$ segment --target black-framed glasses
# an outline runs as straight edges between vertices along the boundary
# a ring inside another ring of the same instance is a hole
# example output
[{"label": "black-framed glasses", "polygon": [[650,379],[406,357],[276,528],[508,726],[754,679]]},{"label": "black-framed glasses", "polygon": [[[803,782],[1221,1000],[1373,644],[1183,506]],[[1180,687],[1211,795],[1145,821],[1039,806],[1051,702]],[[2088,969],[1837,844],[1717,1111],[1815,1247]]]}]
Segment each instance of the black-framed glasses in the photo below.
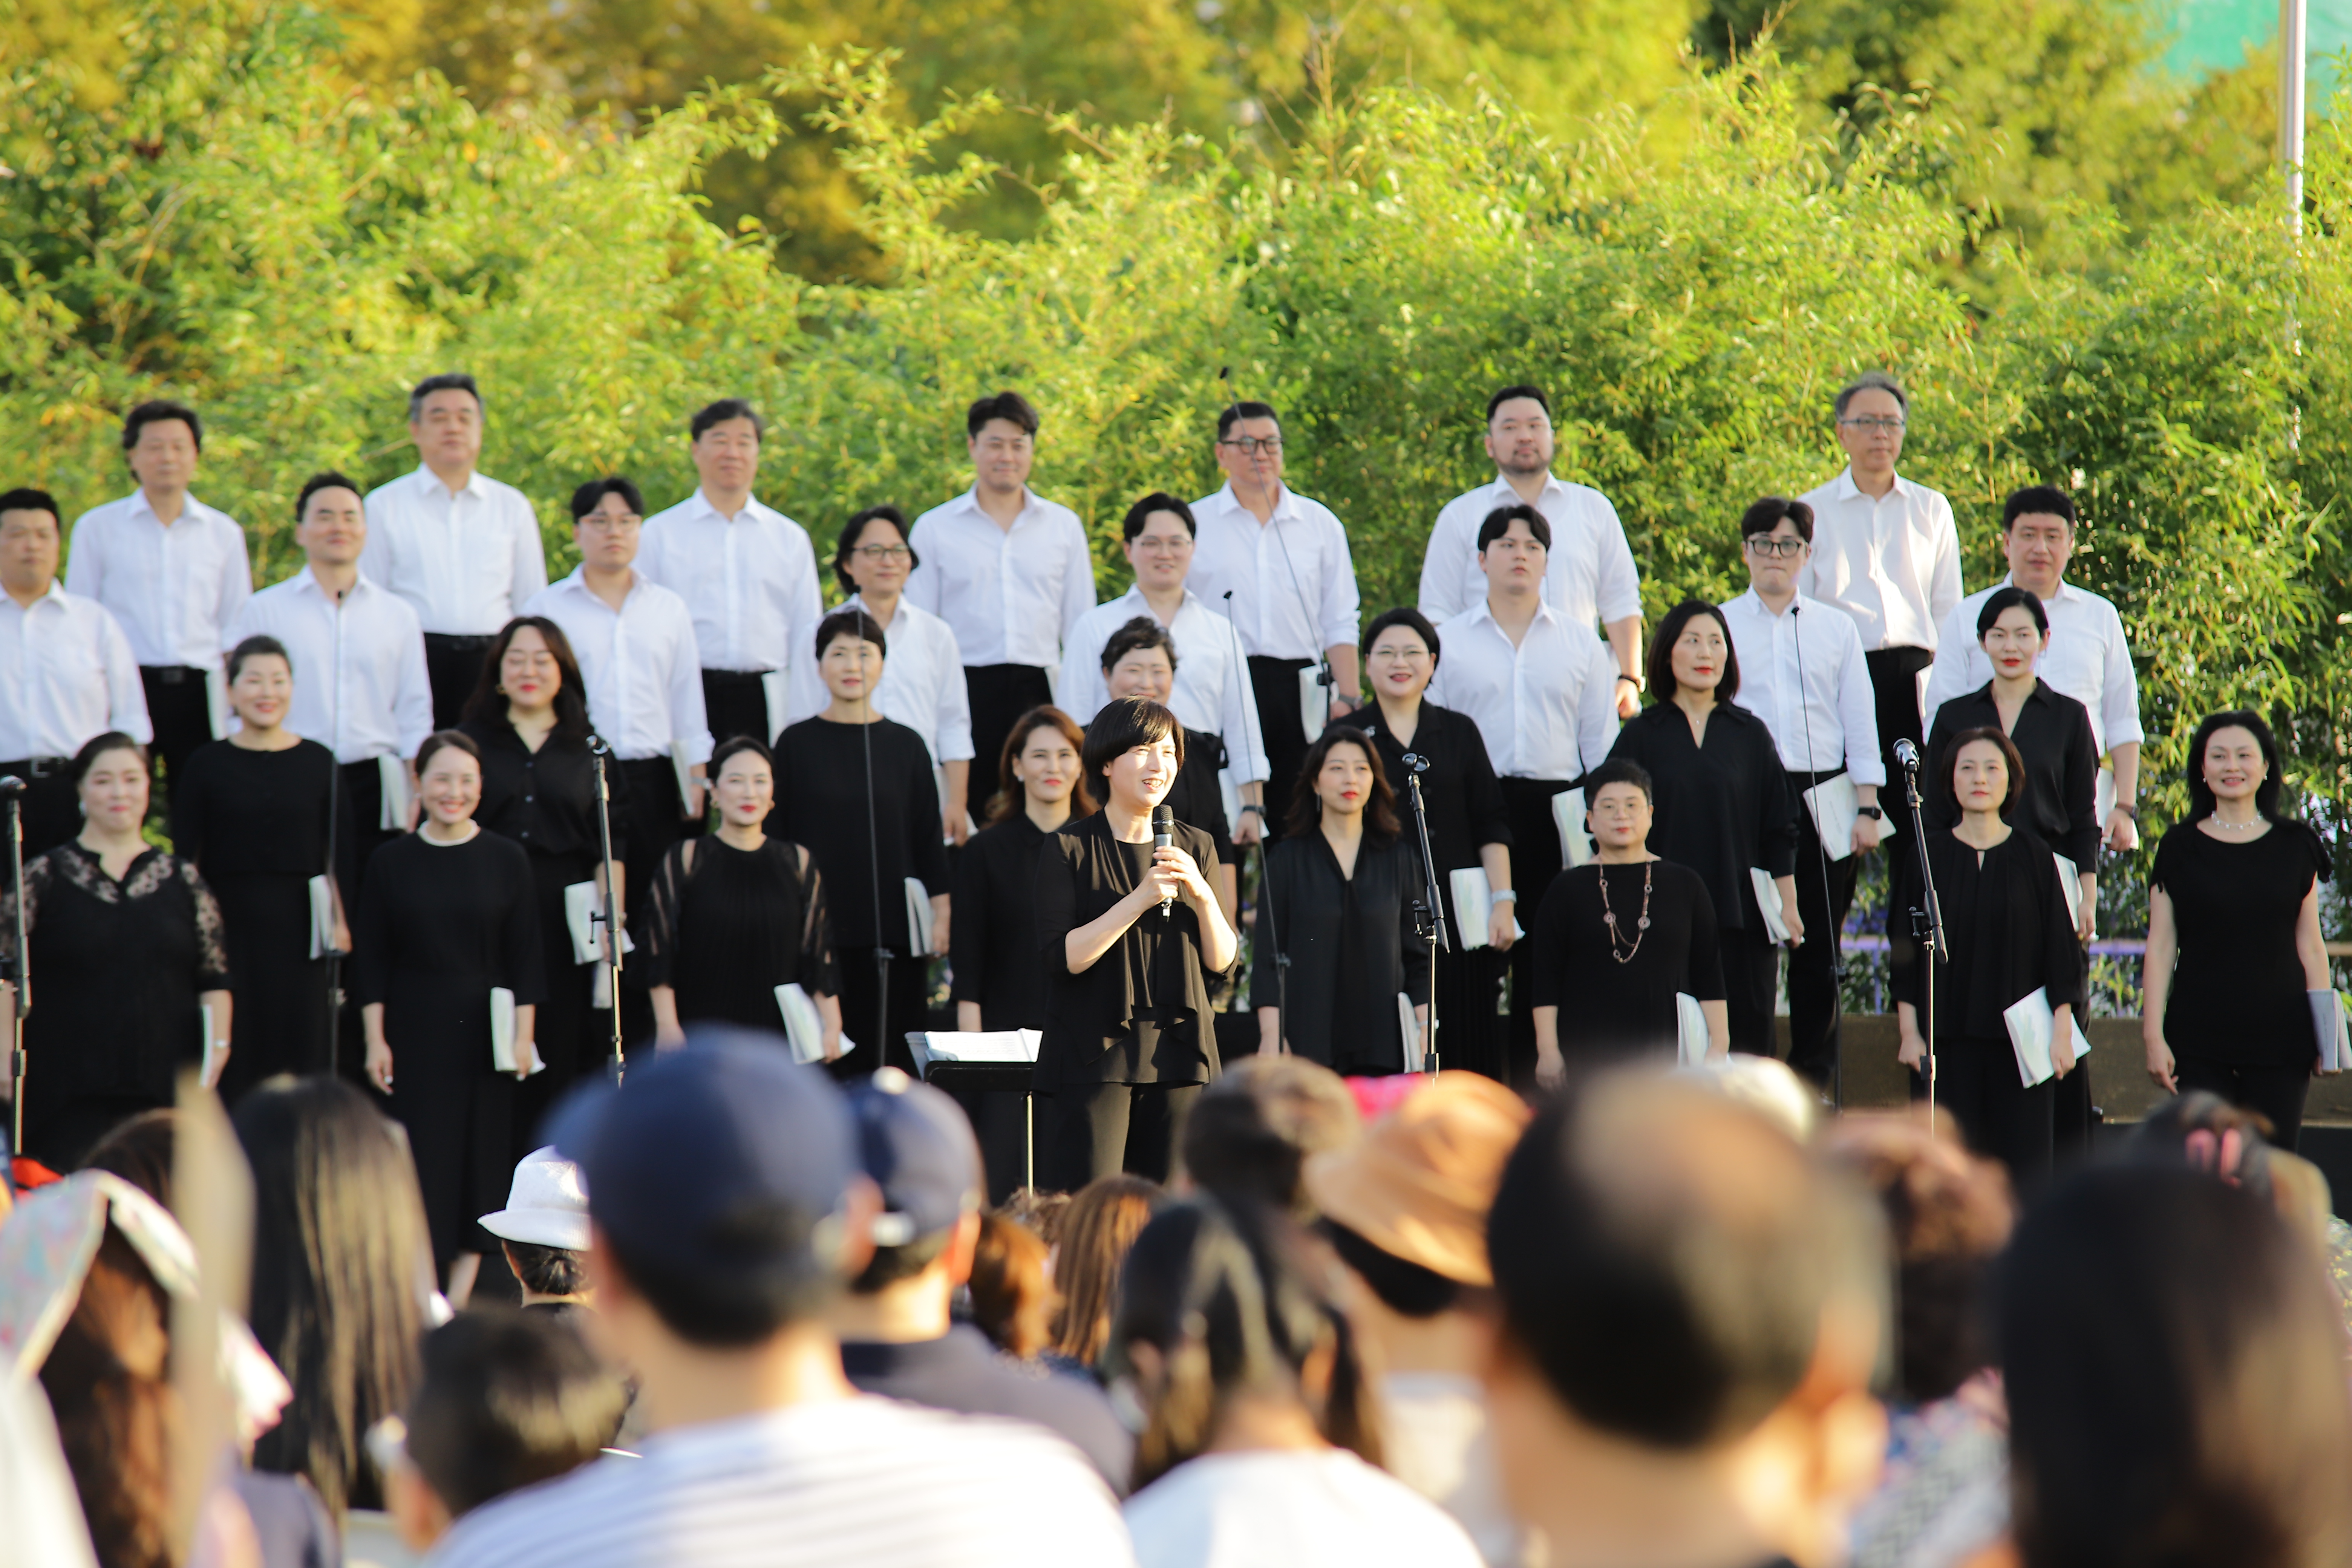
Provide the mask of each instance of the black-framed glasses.
[{"label": "black-framed glasses", "polygon": [[1237,448],[1245,457],[1274,456],[1282,450],[1282,438],[1278,436],[1265,437],[1239,437],[1222,439],[1219,444]]},{"label": "black-framed glasses", "polygon": [[866,560],[869,563],[877,564],[887,562],[903,563],[912,558],[911,549],[906,545],[861,545],[853,550],[852,553]]},{"label": "black-framed glasses", "polygon": [[1906,420],[1900,417],[1874,416],[1842,418],[1839,423],[1848,427],[1866,432],[1887,434],[1900,434],[1906,427]]},{"label": "black-framed glasses", "polygon": [[1780,559],[1790,559],[1800,554],[1807,545],[1802,539],[1788,538],[1777,539],[1765,536],[1750,536],[1745,542],[1750,552],[1759,555]]}]

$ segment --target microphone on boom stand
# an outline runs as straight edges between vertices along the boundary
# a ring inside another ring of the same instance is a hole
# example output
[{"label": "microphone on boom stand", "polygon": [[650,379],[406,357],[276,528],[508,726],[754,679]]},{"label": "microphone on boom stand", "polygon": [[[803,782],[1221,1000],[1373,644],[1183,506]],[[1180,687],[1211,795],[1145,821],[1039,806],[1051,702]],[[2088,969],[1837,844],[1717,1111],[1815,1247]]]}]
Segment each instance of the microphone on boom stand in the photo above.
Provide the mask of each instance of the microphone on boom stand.
[{"label": "microphone on boom stand", "polygon": [[1924,1037],[1929,1129],[1934,1131],[1937,1117],[1936,964],[1948,955],[1941,909],[1927,849],[1918,773],[1921,760],[1917,746],[1906,737],[1895,742],[1894,754],[1905,775],[1905,786],[1920,878],[1923,907],[1909,910],[1914,941],[1927,944],[1921,960],[1926,965]]},{"label": "microphone on boom stand", "polygon": [[0,777],[0,796],[8,805],[9,889],[12,896],[15,952],[15,1001],[9,1046],[12,1110],[12,1135],[8,1152],[12,1157],[23,1151],[25,1086],[28,1063],[24,1044],[25,1021],[31,1001],[27,914],[25,897],[22,815],[26,784],[21,777]]}]

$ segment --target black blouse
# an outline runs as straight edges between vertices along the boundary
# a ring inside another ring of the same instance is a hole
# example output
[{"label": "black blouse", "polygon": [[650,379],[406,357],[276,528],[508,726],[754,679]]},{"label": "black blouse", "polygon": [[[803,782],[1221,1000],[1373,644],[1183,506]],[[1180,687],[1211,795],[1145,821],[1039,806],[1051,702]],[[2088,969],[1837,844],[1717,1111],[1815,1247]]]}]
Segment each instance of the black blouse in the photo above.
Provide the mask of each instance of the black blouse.
[{"label": "black blouse", "polygon": [[[2013,826],[2005,842],[1981,853],[1948,829],[1930,827],[1927,837],[1927,856],[1943,912],[1949,956],[1937,972],[1935,1023],[1939,1034],[2004,1043],[2010,1036],[2002,1014],[2011,1005],[2045,987],[2051,1006],[2071,1005],[2079,1019],[2084,997],[2084,963],[2051,850],[2028,828]],[[1897,949],[1892,979],[1895,996],[1924,1010],[1926,969],[1916,958],[1925,943],[1912,943]]]},{"label": "black blouse", "polygon": [[824,884],[808,849],[771,837],[754,850],[738,849],[714,833],[672,846],[653,878],[643,964],[646,984],[675,988],[679,1022],[729,1022],[775,1032],[783,1027],[775,988],[797,983],[811,994],[839,994],[840,977],[833,949]]},{"label": "black blouse", "polygon": [[[1220,1067],[1197,914],[1180,899],[1166,916],[1148,910],[1093,965],[1075,975],[1067,970],[1066,941],[1068,933],[1102,917],[1136,888],[1151,860],[1152,843],[1128,844],[1112,837],[1105,815],[1097,813],[1047,837],[1040,847],[1034,880],[1039,958],[1046,981],[1045,1024],[1034,1080],[1042,1092],[1051,1092],[1062,1083],[1197,1083],[1216,1078]],[[1214,888],[1219,862],[1206,832],[1180,821],[1174,827],[1174,844],[1195,858],[1204,881]]]},{"label": "black blouse", "polygon": [[[1360,846],[1353,878],[1343,875],[1334,850],[1319,827],[1281,840],[1269,850],[1255,928],[1251,1003],[1254,1007],[1286,1006],[1282,1031],[1295,1053],[1347,1074],[1394,1073],[1406,1066],[1396,997],[1402,991],[1419,1005],[1428,1002],[1428,945],[1416,934],[1411,905],[1422,887],[1418,849],[1400,838],[1378,845],[1368,836]],[[1277,951],[1290,959],[1286,979],[1276,961]]]},{"label": "black blouse", "polygon": [[[1678,992],[1703,1002],[1725,998],[1716,910],[1704,880],[1689,868],[1662,859],[1643,863],[1589,864],[1559,873],[1543,898],[1529,939],[1534,946],[1532,1006],[1559,1008],[1558,1037],[1563,1056],[1602,1057],[1675,1049],[1679,1036]],[[1621,939],[1612,945],[1607,916],[1614,913]],[[1633,951],[1622,963],[1614,954]]]},{"label": "black blouse", "polygon": [[306,739],[280,752],[252,750],[224,742],[198,748],[173,788],[170,804],[174,853],[205,868],[213,881],[246,876],[313,877],[325,872],[330,801],[335,808],[336,876],[346,891],[358,886],[360,843],[351,804],[331,751]]},{"label": "black blouse", "polygon": [[[520,844],[536,857],[586,864],[601,858],[593,758],[586,736],[551,732],[534,753],[504,717],[467,721],[460,728],[482,748],[483,792],[474,818],[485,828]],[[613,858],[625,861],[628,796],[624,771],[615,760],[606,766]]]},{"label": "black blouse", "polygon": [[[1423,700],[1410,752],[1425,765],[1419,771],[1440,892],[1451,910],[1450,871],[1480,866],[1479,850],[1487,844],[1512,845],[1507,804],[1476,723],[1465,714]],[[1388,729],[1376,701],[1356,711],[1349,720],[1371,738],[1398,801],[1398,810],[1406,826],[1406,840],[1418,851],[1408,799],[1406,749]],[[1455,952],[1465,951],[1467,941],[1456,920],[1451,928]]]},{"label": "black blouse", "polygon": [[[2060,693],[2037,678],[2035,688],[2021,705],[2015,729],[2008,733],[2025,764],[2025,781],[2005,820],[2031,829],[2046,847],[2069,857],[2079,872],[2095,872],[2101,826],[2095,819],[2095,788],[2098,755],[2086,710],[2079,700]],[[1951,742],[1958,734],[1974,728],[2001,728],[1990,681],[1977,690],[1946,701],[1937,712],[1926,749],[1929,765],[1921,779],[1922,816],[1931,829],[1954,827],[1961,816],[1949,781]]]},{"label": "black blouse", "polygon": [[1654,780],[1654,817],[1647,846],[1652,853],[1696,871],[1705,882],[1719,922],[1726,929],[1761,929],[1750,870],[1759,868],[1775,878],[1794,874],[1800,802],[1790,787],[1776,744],[1763,721],[1733,702],[1718,702],[1707,718],[1703,746],[1694,742],[1686,714],[1671,700],[1659,700],[1624,725],[1610,755],[1643,765]]},{"label": "black blouse", "polygon": [[[904,881],[914,876],[933,898],[951,892],[950,867],[940,831],[940,808],[929,750],[915,731],[887,720],[863,726],[819,718],[792,725],[778,737],[775,804],[765,825],[768,835],[808,847],[824,879],[835,942],[839,949],[864,952],[879,946],[905,955],[909,950]],[[877,864],[881,909],[875,909]]]},{"label": "black blouse", "polygon": [[2216,838],[2189,822],[2169,828],[2158,848],[2149,882],[2171,900],[2179,948],[2163,1022],[2168,1043],[2179,1057],[2242,1066],[2308,1064],[2316,1050],[2296,933],[2303,902],[2332,870],[2323,843],[2300,822],[2282,821],[2251,842]]},{"label": "black blouse", "polygon": [[951,933],[952,1001],[979,1004],[984,1029],[1043,1028],[1046,1011],[1046,976],[1039,954],[1035,887],[1040,851],[1048,836],[1018,808],[1007,817],[972,836],[956,858]]}]

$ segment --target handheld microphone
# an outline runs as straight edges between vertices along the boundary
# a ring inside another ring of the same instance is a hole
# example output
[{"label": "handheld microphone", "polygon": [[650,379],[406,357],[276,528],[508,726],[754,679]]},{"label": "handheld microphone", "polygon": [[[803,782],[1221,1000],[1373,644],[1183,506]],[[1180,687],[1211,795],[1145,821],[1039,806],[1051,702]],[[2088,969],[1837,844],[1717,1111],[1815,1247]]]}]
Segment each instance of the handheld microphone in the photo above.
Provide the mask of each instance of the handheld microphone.
[{"label": "handheld microphone", "polygon": [[587,739],[588,748],[593,755],[609,758],[612,754],[610,746],[600,735],[592,731]]},{"label": "handheld microphone", "polygon": [[1916,772],[1919,765],[1920,758],[1916,746],[1907,738],[1896,740],[1894,748],[1894,752],[1897,762],[1906,772]]},{"label": "handheld microphone", "polygon": [[11,775],[0,778],[0,799],[11,798],[22,795],[27,786],[22,778]]},{"label": "handheld microphone", "polygon": [[1415,773],[1425,773],[1431,765],[1431,759],[1415,752],[1409,752],[1402,754],[1402,761]]},{"label": "handheld microphone", "polygon": [[[1174,820],[1171,808],[1163,804],[1154,809],[1152,820],[1153,829],[1153,843],[1155,850],[1172,847]],[[1159,909],[1164,918],[1171,913],[1173,899],[1172,894],[1162,898]]]}]

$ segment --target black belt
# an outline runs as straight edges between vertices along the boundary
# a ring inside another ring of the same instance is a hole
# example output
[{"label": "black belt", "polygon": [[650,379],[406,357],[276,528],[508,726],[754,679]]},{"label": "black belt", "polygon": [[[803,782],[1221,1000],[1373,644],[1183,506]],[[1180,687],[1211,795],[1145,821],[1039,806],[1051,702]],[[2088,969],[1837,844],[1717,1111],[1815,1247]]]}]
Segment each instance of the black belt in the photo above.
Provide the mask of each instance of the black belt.
[{"label": "black belt", "polygon": [[487,650],[496,639],[496,635],[471,635],[442,634],[425,632],[422,637],[427,647],[451,651],[467,652]]},{"label": "black belt", "polygon": [[1786,769],[1787,776],[1791,783],[1801,789],[1811,788],[1832,778],[1843,775],[1847,770],[1842,766],[1827,770],[1811,771],[1797,769]]},{"label": "black belt", "polygon": [[761,684],[772,671],[763,670],[751,671],[711,668],[705,667],[700,673],[704,679],[721,686],[749,686]]},{"label": "black belt", "polygon": [[32,779],[42,779],[60,773],[70,765],[71,758],[37,756],[30,758],[0,763],[0,774],[17,776]]},{"label": "black belt", "polygon": [[182,684],[192,679],[201,682],[206,679],[207,672],[200,668],[182,666],[140,666],[142,675],[166,686]]}]

